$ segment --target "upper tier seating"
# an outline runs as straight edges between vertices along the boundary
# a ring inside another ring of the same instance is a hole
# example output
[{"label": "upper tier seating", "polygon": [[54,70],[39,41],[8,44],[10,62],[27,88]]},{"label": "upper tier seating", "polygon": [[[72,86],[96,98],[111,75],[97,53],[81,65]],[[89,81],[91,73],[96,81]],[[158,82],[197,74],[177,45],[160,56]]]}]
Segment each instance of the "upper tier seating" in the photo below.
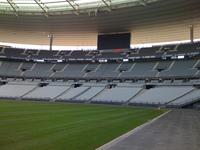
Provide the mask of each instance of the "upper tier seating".
[{"label": "upper tier seating", "polygon": [[[53,51],[37,50],[25,49],[9,48],[1,47],[0,52],[0,57],[3,57],[0,61],[0,77],[13,77],[36,78],[103,78],[126,78],[174,78],[172,77],[181,78],[196,78],[200,76],[200,60],[197,54],[194,59],[186,60],[162,60],[169,57],[166,55],[176,55],[186,53],[196,53],[200,54],[200,42],[197,43],[194,43],[167,45],[156,46],[148,48],[135,49],[119,51],[114,50],[100,51]],[[143,58],[143,56],[148,56],[146,57],[152,56],[153,58],[162,56],[163,59],[143,60],[137,60],[138,56]],[[128,58],[133,59],[128,62],[124,62],[117,60],[114,62],[110,61],[115,58],[122,59]],[[112,59],[107,63],[98,63],[98,61],[103,61],[103,59],[108,59],[108,58]],[[38,63],[42,60],[39,59],[46,59],[47,62],[43,63]],[[90,62],[86,61],[79,62],[78,60],[82,60],[83,59],[90,60]],[[59,60],[65,61],[61,63],[57,63],[58,59]],[[15,61],[10,58],[17,58]],[[19,58],[24,58],[23,61]],[[31,60],[29,61],[24,61],[25,60]],[[4,57],[9,58],[9,62],[7,58]],[[129,62],[133,60],[133,62]],[[172,57],[175,58],[176,56]],[[99,59],[101,60],[94,60]]]},{"label": "upper tier seating", "polygon": [[169,54],[172,52],[177,52],[177,49],[178,45],[164,45],[164,47],[163,45],[159,51],[160,52],[165,52]]},{"label": "upper tier seating", "polygon": [[22,72],[19,67],[20,67],[20,64],[22,63],[18,62],[11,62],[1,61],[0,64],[0,74],[3,76],[20,76],[20,75]]},{"label": "upper tier seating", "polygon": [[21,67],[20,65],[20,70],[25,71],[31,70],[32,68],[33,66],[34,68],[34,63],[22,63]]},{"label": "upper tier seating", "polygon": [[117,64],[110,63],[112,64],[99,64],[101,65],[97,66],[97,69],[92,71],[87,74],[87,77],[117,77],[119,73],[117,70],[116,70],[119,65],[120,64],[115,63]]},{"label": "upper tier seating", "polygon": [[33,67],[32,66],[31,70],[28,70],[24,72],[23,76],[28,77],[38,77],[45,78],[43,77],[48,77],[53,73],[49,70],[51,69],[53,65],[51,64],[45,63],[41,64],[43,63],[35,63]]},{"label": "upper tier seating", "polygon": [[190,44],[192,43],[186,44],[182,44],[177,47],[177,53],[184,53],[199,52],[200,50],[200,43],[199,42],[197,43]]},{"label": "upper tier seating", "polygon": [[32,78],[98,78],[139,78],[152,78],[159,77],[163,78],[176,77],[183,77],[181,78],[190,77],[200,77],[200,60],[193,60],[175,60],[169,61],[139,62],[107,63],[55,63],[57,64],[50,63],[46,63],[24,62],[4,61],[0,61],[0,76]]},{"label": "upper tier seating", "polygon": [[86,58],[84,59],[91,58],[91,55],[89,55],[90,51],[73,51],[69,57],[70,58],[79,59]]},{"label": "upper tier seating", "polygon": [[12,58],[18,58],[39,59],[95,59],[93,58],[100,59],[111,59],[115,58],[119,59],[123,59],[127,58],[147,56],[160,57],[164,55],[172,55],[194,53],[200,53],[200,42],[196,43],[190,43],[182,44],[166,45],[156,46],[148,48],[133,49],[122,51],[118,51],[114,50],[106,51],[57,51],[37,50],[29,50],[13,48],[2,48],[4,49],[0,51],[0,56]]},{"label": "upper tier seating", "polygon": [[3,55],[4,55],[8,57],[22,58],[25,58],[27,56],[23,55],[21,54],[23,54],[25,50],[23,49],[8,48],[7,48],[5,48],[4,53],[0,54]]},{"label": "upper tier seating", "polygon": [[170,67],[169,67],[165,70],[164,70],[161,72],[160,72],[159,76],[161,77],[166,76],[164,77],[169,76],[194,76],[197,71],[197,68],[194,68],[194,66],[197,61],[195,60],[186,60],[182,61],[176,61],[171,63],[175,63]]},{"label": "upper tier seating", "polygon": [[83,70],[86,66],[86,64],[69,64],[67,65],[63,68],[64,70],[56,72],[55,73],[53,76],[54,77],[64,78],[67,77],[80,77],[84,75],[84,71]]},{"label": "upper tier seating", "polygon": [[113,58],[119,58],[117,59],[122,58],[120,59],[126,58],[126,57],[125,53],[121,52],[102,52],[97,55],[95,55],[97,59],[98,58],[106,59]]},{"label": "upper tier seating", "polygon": [[173,65],[173,61],[161,61],[163,62],[159,62],[155,68],[155,70],[159,71],[160,72],[164,70],[166,70],[170,69],[171,65]]},{"label": "upper tier seating", "polygon": [[124,72],[122,72],[121,77],[153,77],[155,76],[157,72],[154,70],[154,66],[157,64],[154,62],[142,62],[140,63],[135,63],[133,67],[132,67],[130,71]]},{"label": "upper tier seating", "polygon": [[157,57],[162,55],[164,53],[159,51],[159,49],[162,47],[159,46],[155,46],[157,47],[143,48],[134,50],[136,49],[134,49],[132,50],[130,55],[128,56],[133,57],[142,56],[140,57],[145,56],[157,56]]},{"label": "upper tier seating", "polygon": [[38,54],[36,55],[32,55],[31,58],[44,59],[59,59],[60,57],[58,54],[57,56],[58,52],[59,51],[50,51],[40,50]]}]

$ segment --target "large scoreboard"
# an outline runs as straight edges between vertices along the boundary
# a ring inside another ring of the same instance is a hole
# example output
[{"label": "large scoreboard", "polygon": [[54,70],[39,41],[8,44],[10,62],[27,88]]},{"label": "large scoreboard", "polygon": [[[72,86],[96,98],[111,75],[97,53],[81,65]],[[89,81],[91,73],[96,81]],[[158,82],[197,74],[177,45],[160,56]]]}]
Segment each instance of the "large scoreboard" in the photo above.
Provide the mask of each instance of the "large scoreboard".
[{"label": "large scoreboard", "polygon": [[98,50],[115,49],[129,49],[130,47],[131,34],[129,33],[123,33],[121,34],[99,34],[98,37]]}]

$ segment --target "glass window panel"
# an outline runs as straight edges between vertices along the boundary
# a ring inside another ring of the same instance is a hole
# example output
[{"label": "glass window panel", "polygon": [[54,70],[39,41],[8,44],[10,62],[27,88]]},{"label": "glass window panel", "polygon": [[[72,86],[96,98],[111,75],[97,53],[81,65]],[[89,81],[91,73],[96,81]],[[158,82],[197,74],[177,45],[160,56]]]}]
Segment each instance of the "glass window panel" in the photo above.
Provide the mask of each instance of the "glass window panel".
[{"label": "glass window panel", "polygon": [[[101,0],[69,0],[71,3],[72,4],[70,5],[66,0],[37,0],[40,5],[46,9],[48,9],[48,12],[63,11],[70,11],[77,7],[82,10],[86,9],[95,8],[106,7],[105,3]],[[16,11],[25,12],[23,13],[33,11],[43,12],[43,11],[39,5],[34,1],[36,0],[12,0],[12,5],[18,10]],[[10,5],[7,0],[0,0],[0,12],[8,13],[13,12],[13,8]],[[136,4],[137,5],[141,3],[136,3],[134,2],[141,1],[139,0],[112,0],[111,2],[111,6],[129,3],[134,3]],[[125,5],[122,7],[127,7],[130,5]],[[152,1],[158,1],[156,0],[149,0]],[[104,0],[107,1],[109,0]]]}]

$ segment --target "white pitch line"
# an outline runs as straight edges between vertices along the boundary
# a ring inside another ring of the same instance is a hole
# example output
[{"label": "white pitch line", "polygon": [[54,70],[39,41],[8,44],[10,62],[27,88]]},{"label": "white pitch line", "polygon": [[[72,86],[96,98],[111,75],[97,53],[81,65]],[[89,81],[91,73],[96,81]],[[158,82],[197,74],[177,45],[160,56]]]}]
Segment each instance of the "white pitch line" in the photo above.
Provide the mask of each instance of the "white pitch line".
[{"label": "white pitch line", "polygon": [[96,149],[97,150],[106,150],[119,142],[123,140],[129,136],[135,133],[148,125],[152,124],[154,122],[162,117],[168,113],[172,111],[170,110],[161,115],[141,125],[126,133],[122,135],[107,143]]}]

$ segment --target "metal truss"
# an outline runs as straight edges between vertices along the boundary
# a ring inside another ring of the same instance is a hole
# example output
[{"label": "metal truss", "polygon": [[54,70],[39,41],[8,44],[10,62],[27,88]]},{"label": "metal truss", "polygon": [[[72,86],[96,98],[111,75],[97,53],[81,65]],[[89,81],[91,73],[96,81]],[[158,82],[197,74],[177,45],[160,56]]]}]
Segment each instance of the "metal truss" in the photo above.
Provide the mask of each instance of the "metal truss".
[{"label": "metal truss", "polygon": [[49,16],[48,13],[49,8],[40,0],[34,0],[37,5],[43,10],[45,16],[48,17]]},{"label": "metal truss", "polygon": [[14,0],[7,0],[7,1],[12,8],[16,16],[18,16],[18,6],[12,1]]},{"label": "metal truss", "polygon": [[103,0],[101,1],[105,4],[109,11],[111,11],[111,0]]},{"label": "metal truss", "polygon": [[139,3],[144,6],[145,6],[149,3],[155,0],[140,0]]},{"label": "metal truss", "polygon": [[[120,0],[120,2],[117,1],[119,0],[99,0],[92,2],[79,3],[79,1],[77,0],[58,0],[54,1],[34,0],[29,0],[29,2],[26,2],[26,0],[19,0],[21,1],[13,0],[7,0],[0,3],[4,3],[3,7],[0,7],[0,14],[12,14],[17,16],[22,15],[44,15],[48,17],[52,15],[69,14],[78,14],[76,15],[85,14],[89,13],[89,16],[96,16],[98,12],[102,11],[106,11],[110,12],[110,11],[122,8],[137,6],[142,6],[146,7],[149,3],[151,3],[159,1],[160,0]],[[30,2],[31,6],[28,6]],[[29,7],[24,7],[27,6]]]},{"label": "metal truss", "polygon": [[79,5],[73,0],[66,0],[68,3],[73,9],[78,16],[79,14]]}]

